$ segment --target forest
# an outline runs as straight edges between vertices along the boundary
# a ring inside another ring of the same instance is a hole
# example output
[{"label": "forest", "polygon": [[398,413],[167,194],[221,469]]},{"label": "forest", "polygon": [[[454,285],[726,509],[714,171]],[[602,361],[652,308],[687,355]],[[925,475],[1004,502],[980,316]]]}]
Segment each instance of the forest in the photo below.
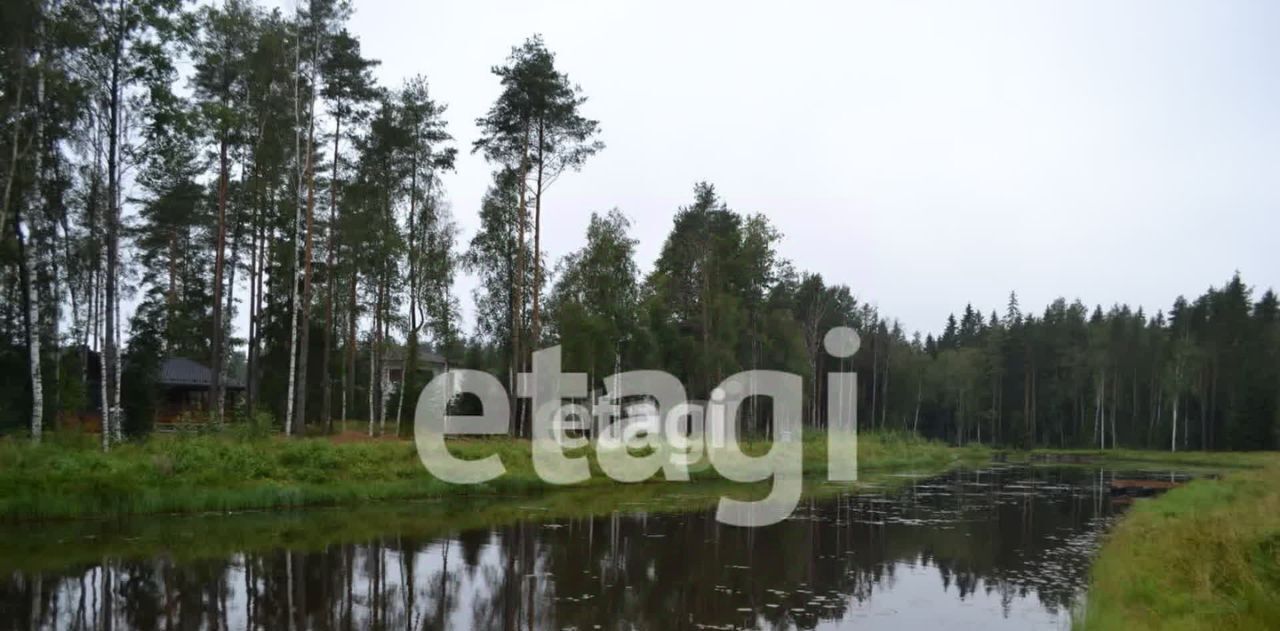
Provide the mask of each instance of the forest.
[{"label": "forest", "polygon": [[[702,399],[723,377],[754,368],[790,371],[805,378],[805,424],[822,429],[827,372],[857,371],[860,427],[914,432],[964,445],[1182,449],[1280,449],[1280,301],[1274,291],[1251,288],[1239,273],[1157,312],[1062,299],[1042,307],[1021,304],[1013,292],[1005,305],[960,305],[935,335],[909,331],[851,287],[796,268],[777,252],[783,236],[765,214],[734,211],[711,183],[693,183],[688,204],[675,210],[671,229],[651,269],[640,269],[625,200],[592,216],[579,249],[555,260],[542,248],[543,224],[556,224],[552,181],[573,177],[605,147],[606,132],[586,114],[587,93],[556,67],[549,44],[533,35],[488,69],[501,92],[486,112],[452,112],[423,75],[381,86],[349,25],[352,7],[342,0],[306,0],[295,13],[240,0],[196,5],[174,0],[7,0],[0,7],[0,308],[0,431],[40,439],[69,415],[100,414],[102,448],[153,431],[159,366],[164,357],[190,357],[211,369],[207,412],[213,422],[260,422],[288,435],[333,433],[349,422],[367,433],[410,433],[414,399],[430,374],[418,370],[419,349],[432,349],[454,365],[487,370],[509,383],[536,349],[562,344],[565,371],[586,371],[597,389],[612,372],[662,368],[682,379],[691,398]],[[480,153],[492,169],[492,183],[478,209],[478,230],[462,234],[446,187],[459,150]],[[837,361],[821,351],[824,332],[844,324],[861,332],[861,351]],[[474,116],[480,141],[458,147],[445,123]],[[386,384],[375,377],[391,356],[406,358],[400,381]],[[752,432],[765,432],[768,418],[753,407],[742,421]],[[466,273],[478,279],[471,296],[459,296],[457,279]],[[223,409],[230,382],[244,383],[244,395]],[[854,270],[828,270],[828,277],[858,278]],[[512,432],[527,433],[527,419],[518,414]],[[461,317],[463,299],[472,301],[470,324]]]}]

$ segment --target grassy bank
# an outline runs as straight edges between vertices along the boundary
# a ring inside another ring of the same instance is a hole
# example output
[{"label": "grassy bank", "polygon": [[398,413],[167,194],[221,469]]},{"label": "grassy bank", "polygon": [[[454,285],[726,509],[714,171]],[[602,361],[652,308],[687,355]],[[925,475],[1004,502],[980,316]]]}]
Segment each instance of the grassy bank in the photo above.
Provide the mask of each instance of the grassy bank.
[{"label": "grassy bank", "polygon": [[[396,440],[338,443],[325,438],[244,438],[232,436],[157,436],[139,442],[120,445],[105,455],[87,438],[55,438],[38,447],[19,440],[0,441],[0,520],[19,520],[155,513],[181,513],[349,504],[381,500],[434,498],[460,496],[534,495],[561,488],[543,482],[534,472],[528,442],[507,438],[455,440],[449,446],[458,457],[471,459],[500,454],[508,473],[486,484],[455,486],[431,477],[419,461],[413,442]],[[988,452],[980,448],[957,449],[904,434],[870,434],[860,437],[859,468],[868,472],[922,468],[937,470],[959,461],[984,459]],[[825,475],[826,443],[823,435],[811,434],[804,440],[804,467],[807,475]],[[574,487],[619,484],[600,474],[593,461],[592,479]],[[747,452],[763,453],[768,444],[747,444]],[[709,480],[716,476],[713,471],[702,471],[694,479]]]},{"label": "grassy bank", "polygon": [[1004,456],[1009,462],[1054,464],[1056,465],[1114,463],[1139,464],[1193,468],[1210,468],[1216,470],[1227,468],[1247,468],[1264,466],[1274,459],[1274,455],[1269,452],[1182,451],[1174,452],[1159,450],[1116,449],[1036,449],[1028,451],[997,452],[997,456]]},{"label": "grassy bank", "polygon": [[[296,552],[322,551],[334,545],[385,540],[389,538],[428,540],[464,531],[505,525],[521,521],[564,523],[617,512],[675,513],[713,509],[722,496],[743,500],[760,499],[768,494],[769,482],[749,484],[704,480],[696,484],[595,485],[523,497],[499,496],[460,496],[287,510],[250,510],[221,514],[200,513],[147,516],[135,519],[70,519],[41,522],[36,529],[29,522],[0,523],[0,572],[55,572],[79,565],[92,565],[107,557],[119,559],[150,559],[161,555],[178,562],[224,559],[238,553],[257,553],[287,548]],[[853,487],[884,493],[912,483],[915,478],[891,469],[866,473]],[[821,499],[849,491],[851,484],[813,481],[805,486],[804,499]],[[923,468],[916,471],[924,475],[936,474],[937,469]]]},{"label": "grassy bank", "polygon": [[1138,502],[1107,539],[1094,566],[1083,620],[1078,626],[1087,629],[1280,629],[1280,456],[1273,454],[1243,454],[1233,457],[1237,463],[1261,465],[1256,468],[1231,472],[1219,480],[1201,479],[1152,500]]}]

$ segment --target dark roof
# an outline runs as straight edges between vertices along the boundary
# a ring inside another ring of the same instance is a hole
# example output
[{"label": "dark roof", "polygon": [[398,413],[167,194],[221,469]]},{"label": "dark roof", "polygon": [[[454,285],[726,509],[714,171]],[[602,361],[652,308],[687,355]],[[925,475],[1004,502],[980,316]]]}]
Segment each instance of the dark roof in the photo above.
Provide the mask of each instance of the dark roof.
[{"label": "dark roof", "polygon": [[[211,385],[212,371],[207,367],[188,358],[166,358],[160,369],[158,381],[159,385],[174,386],[202,386],[207,387]],[[243,384],[234,378],[229,377],[224,380],[224,386],[228,388],[242,388]]]}]

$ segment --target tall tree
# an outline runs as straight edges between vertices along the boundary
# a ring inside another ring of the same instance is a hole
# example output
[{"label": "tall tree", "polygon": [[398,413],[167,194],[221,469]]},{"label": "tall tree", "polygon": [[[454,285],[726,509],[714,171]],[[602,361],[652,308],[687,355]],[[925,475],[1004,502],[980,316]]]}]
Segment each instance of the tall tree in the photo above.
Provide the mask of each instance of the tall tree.
[{"label": "tall tree", "polygon": [[518,370],[512,345],[521,336],[515,329],[527,329],[527,323],[522,316],[527,305],[527,294],[520,295],[519,288],[528,283],[530,277],[518,262],[529,255],[530,244],[518,227],[517,216],[521,210],[519,173],[510,168],[494,173],[493,180],[482,201],[479,213],[479,226],[461,259],[463,267],[477,276],[477,285],[473,291],[473,301],[475,306],[476,345],[493,351],[495,360],[484,367],[506,376],[508,386],[514,383],[514,372]]},{"label": "tall tree", "polygon": [[533,176],[532,189],[534,201],[534,238],[533,257],[534,271],[531,322],[531,333],[535,343],[540,339],[540,291],[535,289],[542,286],[541,223],[544,192],[565,170],[579,170],[588,158],[604,148],[604,143],[595,138],[598,131],[598,122],[581,116],[580,108],[588,101],[577,85],[570,83],[567,75],[554,68],[555,55],[545,48],[540,35],[536,35],[524,43],[513,70],[522,80],[528,99],[534,139],[530,160]]},{"label": "tall tree", "polygon": [[143,0],[135,2],[117,1],[102,4],[89,13],[92,18],[91,54],[86,64],[99,91],[94,100],[100,110],[95,114],[106,122],[102,125],[105,138],[105,212],[101,217],[103,241],[102,274],[104,291],[102,297],[102,347],[101,368],[103,427],[103,448],[107,450],[112,439],[120,436],[119,399],[119,365],[118,328],[121,229],[122,179],[127,157],[134,155],[134,138],[125,122],[141,101],[132,97],[145,78],[156,75],[155,69],[171,66],[173,46],[182,40],[177,35],[181,5],[180,0]]},{"label": "tall tree", "polygon": [[[301,153],[299,179],[299,205],[305,209],[305,225],[302,237],[303,247],[294,265],[300,269],[300,295],[295,301],[295,314],[300,321],[293,333],[296,349],[291,351],[291,358],[296,356],[296,371],[290,370],[290,378],[297,385],[293,389],[294,405],[287,405],[286,430],[290,433],[295,429],[301,430],[306,422],[306,397],[310,325],[315,193],[315,107],[322,79],[320,75],[333,40],[341,34],[341,25],[350,17],[351,7],[343,0],[310,0],[305,11],[300,10],[298,55],[307,55],[305,62],[299,63],[295,95],[305,94],[306,127],[305,136],[305,150]],[[302,111],[302,96],[298,96],[298,112]]]},{"label": "tall tree", "polygon": [[[485,116],[477,120],[482,136],[474,143],[473,150],[482,152],[487,159],[515,172],[518,180],[519,211],[517,215],[517,237],[522,243],[527,230],[528,192],[532,191],[534,216],[532,262],[533,270],[531,286],[518,285],[512,298],[518,313],[525,292],[531,293],[531,333],[535,344],[540,333],[540,288],[543,284],[540,239],[542,199],[545,189],[565,170],[580,168],[586,159],[604,147],[595,137],[599,123],[581,116],[580,108],[586,100],[579,89],[554,67],[554,56],[545,46],[540,36],[535,35],[513,49],[505,65],[494,67],[492,72],[500,78],[503,91]],[[518,370],[524,362],[519,326],[512,329],[513,364]],[[523,278],[526,261],[521,249],[517,254],[517,278]]]},{"label": "tall tree", "polygon": [[226,0],[221,8],[207,7],[201,12],[202,33],[196,48],[194,90],[207,130],[216,148],[216,216],[213,234],[214,254],[212,293],[212,320],[209,407],[215,422],[222,422],[224,412],[225,342],[227,335],[224,303],[228,218],[233,154],[245,141],[247,123],[248,55],[252,48],[257,19],[253,8],[242,0]]},{"label": "tall tree", "polygon": [[[443,318],[445,333],[447,337],[447,323],[454,310],[449,302],[448,286],[453,278],[449,254],[454,237],[452,224],[442,212],[437,199],[440,189],[439,177],[442,172],[453,169],[457,149],[449,145],[453,138],[445,131],[446,123],[443,117],[446,107],[431,98],[426,79],[419,75],[408,80],[400,92],[398,103],[401,131],[405,139],[404,151],[408,169],[407,257],[408,261],[408,324],[404,363],[402,367],[396,418],[400,420],[406,386],[417,373],[421,326],[427,323],[426,316],[418,311],[424,301],[436,306],[433,310],[437,321]],[[420,290],[423,286],[433,290],[426,296],[420,296]],[[437,335],[437,342],[443,342],[442,335]]]},{"label": "tall tree", "polygon": [[321,370],[322,379],[321,420],[327,431],[332,431],[331,357],[334,322],[334,303],[339,275],[336,266],[339,226],[338,222],[339,192],[342,187],[339,171],[344,120],[350,126],[365,115],[364,106],[376,98],[377,92],[372,75],[372,69],[378,62],[362,57],[358,40],[344,29],[333,38],[321,69],[324,85],[322,94],[327,101],[334,123],[325,269],[324,325]]}]

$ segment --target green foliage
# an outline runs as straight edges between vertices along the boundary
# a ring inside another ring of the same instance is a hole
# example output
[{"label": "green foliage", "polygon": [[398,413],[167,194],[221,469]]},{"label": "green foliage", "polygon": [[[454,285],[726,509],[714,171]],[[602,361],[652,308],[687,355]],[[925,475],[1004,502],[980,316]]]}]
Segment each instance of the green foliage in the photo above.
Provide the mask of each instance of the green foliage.
[{"label": "green foliage", "polygon": [[521,304],[516,311],[514,288],[518,282],[526,286],[532,286],[532,270],[526,265],[522,279],[517,264],[517,258],[522,255],[527,259],[532,257],[532,245],[527,236],[522,243],[518,233],[520,207],[518,194],[519,178],[515,171],[507,169],[495,173],[491,184],[482,201],[479,213],[480,224],[461,260],[463,267],[478,277],[478,285],[473,293],[476,316],[476,339],[470,348],[471,359],[466,365],[506,376],[511,362],[511,343],[513,329],[517,326],[527,332],[527,320],[522,316],[517,320],[516,313],[526,314],[532,298],[527,292],[521,295]]},{"label": "green foliage", "polygon": [[482,136],[474,144],[473,150],[483,153],[488,160],[515,168],[532,163],[538,174],[534,195],[540,197],[544,179],[553,179],[566,169],[578,169],[586,159],[603,149],[603,143],[593,138],[598,131],[598,122],[581,116],[579,109],[586,99],[568,77],[555,68],[553,53],[546,48],[541,36],[535,35],[513,49],[506,65],[494,67],[492,71],[500,80],[503,91],[485,116],[477,120]]},{"label": "green foliage", "polygon": [[[876,428],[901,427],[958,443],[981,442],[1028,448],[1032,446],[1185,449],[1267,449],[1276,447],[1280,420],[1280,370],[1276,294],[1267,290],[1256,303],[1238,275],[1192,302],[1178,298],[1168,316],[1159,311],[1152,317],[1123,305],[1090,311],[1079,301],[1054,300],[1039,316],[1024,313],[1013,294],[1004,317],[985,317],[968,305],[959,319],[951,316],[941,336],[907,339],[900,329],[865,307],[853,325],[862,333],[862,350],[851,364],[859,372],[859,390],[870,395],[859,401],[860,416]],[[824,302],[806,298],[798,302],[822,306]]]},{"label": "green foliage", "polygon": [[[664,369],[681,379],[692,399],[703,399],[724,377],[749,369],[781,370],[804,375],[804,422],[822,429],[828,397],[826,377],[833,372],[858,373],[856,405],[863,427],[919,433],[960,445],[1253,449],[1280,448],[1280,301],[1272,290],[1257,297],[1239,276],[1153,316],[1121,304],[1105,309],[1059,298],[1040,311],[1024,308],[1012,294],[1001,316],[969,304],[946,320],[940,335],[912,335],[853,289],[794,267],[776,252],[782,236],[764,215],[735,212],[709,182],[696,184],[689,204],[677,210],[652,270],[639,269],[630,222],[620,210],[592,215],[583,246],[562,259],[554,276],[545,273],[540,231],[546,187],[602,150],[599,123],[586,115],[587,100],[539,35],[526,39],[492,70],[500,93],[481,118],[473,149],[495,165],[493,184],[478,208],[479,226],[462,253],[444,184],[457,158],[445,121],[446,103],[419,74],[395,89],[378,86],[359,39],[346,27],[353,8],[344,0],[309,0],[286,12],[248,0],[193,6],[170,0],[106,4],[17,0],[4,6],[0,68],[0,163],[10,195],[0,216],[0,276],[12,290],[0,298],[0,367],[5,375],[26,374],[28,338],[40,339],[45,421],[64,411],[95,414],[115,363],[96,357],[120,293],[130,297],[122,382],[126,433],[147,434],[157,401],[156,369],[165,356],[189,357],[212,366],[245,358],[246,412],[283,416],[293,361],[307,416],[389,417],[376,371],[390,348],[409,348],[407,396],[418,389],[414,348],[433,348],[456,365],[487,370],[508,380],[536,345],[562,344],[566,369],[589,372],[594,387],[616,369]],[[34,386],[24,377],[0,385],[0,431],[23,431]],[[464,341],[453,284],[460,265],[477,276],[474,335]],[[841,325],[859,330],[863,349],[852,358],[832,358],[821,348],[824,332]],[[10,217],[21,217],[29,237],[34,274],[18,254]],[[742,422],[752,434],[767,432],[771,410],[752,405]],[[28,325],[19,280],[36,278],[37,318]],[[223,276],[214,273],[220,234],[225,238]],[[135,184],[132,196],[120,195],[121,173]]]},{"label": "green foliage", "polygon": [[[621,366],[637,340],[639,293],[637,282],[638,269],[634,260],[635,240],[627,233],[631,223],[622,213],[615,209],[603,216],[593,213],[586,233],[586,243],[582,249],[565,257],[559,264],[557,282],[547,303],[549,334],[563,345],[562,364],[566,370],[585,372],[600,378]],[[625,365],[635,364],[629,359]]]}]

